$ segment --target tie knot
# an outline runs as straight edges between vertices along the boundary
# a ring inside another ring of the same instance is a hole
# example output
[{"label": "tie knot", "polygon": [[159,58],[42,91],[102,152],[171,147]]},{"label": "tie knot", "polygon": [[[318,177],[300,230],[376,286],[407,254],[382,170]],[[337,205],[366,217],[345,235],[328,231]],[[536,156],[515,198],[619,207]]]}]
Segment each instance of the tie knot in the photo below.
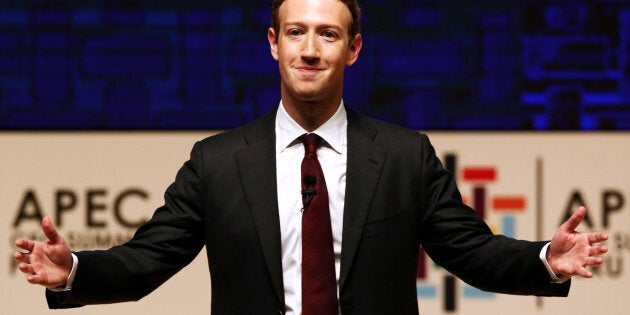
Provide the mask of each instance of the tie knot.
[{"label": "tie knot", "polygon": [[304,144],[305,152],[305,154],[314,153],[316,153],[317,148],[322,140],[322,138],[316,134],[312,133],[308,134],[303,134],[303,135],[299,137],[300,141]]}]

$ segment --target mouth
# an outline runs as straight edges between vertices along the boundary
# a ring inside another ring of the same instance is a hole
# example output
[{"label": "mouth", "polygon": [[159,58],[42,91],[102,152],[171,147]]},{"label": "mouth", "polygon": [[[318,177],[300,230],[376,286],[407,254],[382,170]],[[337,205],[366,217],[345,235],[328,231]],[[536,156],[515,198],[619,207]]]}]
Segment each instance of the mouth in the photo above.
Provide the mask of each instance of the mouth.
[{"label": "mouth", "polygon": [[308,82],[313,82],[317,80],[321,77],[322,69],[311,67],[305,66],[307,67],[297,67],[295,68],[298,79]]},{"label": "mouth", "polygon": [[296,70],[301,73],[308,74],[315,74],[323,70],[318,68],[312,67],[296,67]]}]

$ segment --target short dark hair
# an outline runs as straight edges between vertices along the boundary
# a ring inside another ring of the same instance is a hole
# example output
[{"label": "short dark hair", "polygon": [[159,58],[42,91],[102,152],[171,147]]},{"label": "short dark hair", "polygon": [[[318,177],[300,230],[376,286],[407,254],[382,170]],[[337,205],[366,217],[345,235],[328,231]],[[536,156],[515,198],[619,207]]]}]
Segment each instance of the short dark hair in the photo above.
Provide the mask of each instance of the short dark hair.
[{"label": "short dark hair", "polygon": [[[352,41],[356,34],[360,33],[360,28],[361,12],[360,8],[358,4],[358,0],[338,0],[345,4],[348,8],[351,14],[352,18],[352,22],[349,29],[349,40]],[[279,33],[279,9],[281,5],[285,0],[273,0],[272,7],[272,15],[271,26],[274,30],[277,37]]]}]

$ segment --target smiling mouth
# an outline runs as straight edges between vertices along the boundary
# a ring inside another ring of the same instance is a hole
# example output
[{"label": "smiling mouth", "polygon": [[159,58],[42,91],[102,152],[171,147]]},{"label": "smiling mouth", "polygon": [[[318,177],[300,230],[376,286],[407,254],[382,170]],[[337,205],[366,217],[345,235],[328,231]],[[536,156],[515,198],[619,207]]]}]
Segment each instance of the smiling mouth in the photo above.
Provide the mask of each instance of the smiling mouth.
[{"label": "smiling mouth", "polygon": [[297,74],[301,80],[309,81],[313,81],[317,80],[320,76],[322,69],[315,68],[309,67],[296,67]]},{"label": "smiling mouth", "polygon": [[316,73],[322,70],[317,68],[303,67],[298,67],[297,70],[301,72],[312,73]]}]

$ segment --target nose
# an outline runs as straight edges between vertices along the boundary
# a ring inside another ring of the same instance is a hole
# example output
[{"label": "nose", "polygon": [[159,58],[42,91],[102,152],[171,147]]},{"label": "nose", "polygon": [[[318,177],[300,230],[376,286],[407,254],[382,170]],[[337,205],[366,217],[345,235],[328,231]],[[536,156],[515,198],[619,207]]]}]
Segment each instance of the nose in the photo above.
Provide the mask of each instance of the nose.
[{"label": "nose", "polygon": [[318,36],[314,33],[310,33],[304,38],[303,45],[301,53],[302,58],[309,60],[318,59],[320,55],[319,45],[319,41]]}]

